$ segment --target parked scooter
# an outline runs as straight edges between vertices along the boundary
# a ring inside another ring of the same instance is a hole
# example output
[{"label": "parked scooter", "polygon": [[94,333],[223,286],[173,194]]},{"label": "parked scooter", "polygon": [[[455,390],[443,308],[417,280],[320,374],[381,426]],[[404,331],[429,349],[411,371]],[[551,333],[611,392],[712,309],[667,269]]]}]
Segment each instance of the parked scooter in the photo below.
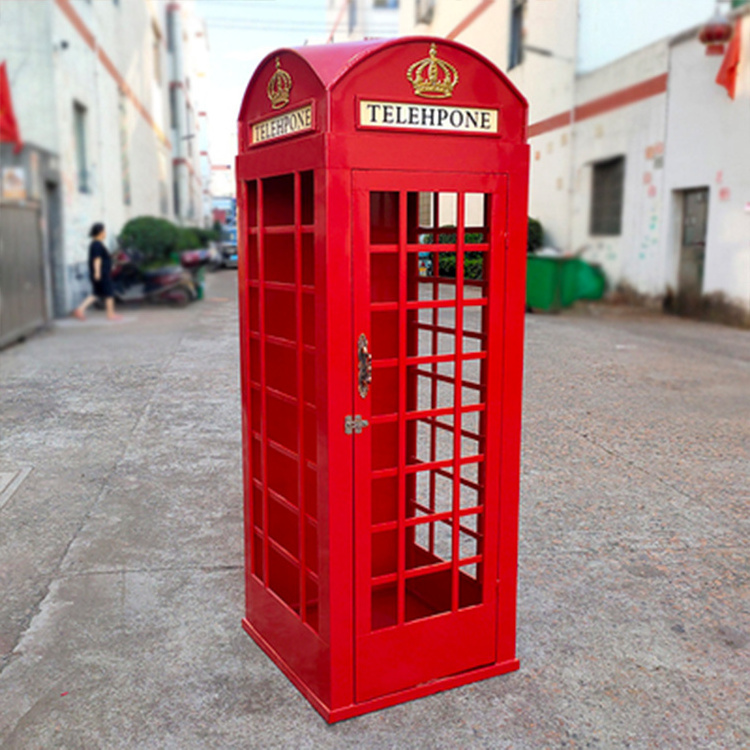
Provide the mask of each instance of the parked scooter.
[{"label": "parked scooter", "polygon": [[207,248],[188,250],[181,252],[180,257],[181,265],[191,271],[195,275],[199,269],[204,268],[214,271],[221,267],[223,259],[220,251],[216,243],[211,242]]},{"label": "parked scooter", "polygon": [[198,297],[191,272],[180,266],[174,265],[152,270],[144,270],[137,265],[141,257],[137,250],[131,249],[127,251],[121,249],[115,253],[112,275],[115,298],[118,303],[141,302],[165,303],[183,307]]}]

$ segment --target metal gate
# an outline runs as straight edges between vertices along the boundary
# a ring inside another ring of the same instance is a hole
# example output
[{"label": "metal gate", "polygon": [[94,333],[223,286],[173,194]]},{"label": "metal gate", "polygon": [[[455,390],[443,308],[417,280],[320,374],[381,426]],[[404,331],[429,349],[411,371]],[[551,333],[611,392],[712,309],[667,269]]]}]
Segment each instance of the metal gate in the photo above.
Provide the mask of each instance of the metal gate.
[{"label": "metal gate", "polygon": [[0,348],[23,337],[45,324],[47,316],[46,309],[44,259],[39,210],[36,206],[10,205],[0,205]]}]

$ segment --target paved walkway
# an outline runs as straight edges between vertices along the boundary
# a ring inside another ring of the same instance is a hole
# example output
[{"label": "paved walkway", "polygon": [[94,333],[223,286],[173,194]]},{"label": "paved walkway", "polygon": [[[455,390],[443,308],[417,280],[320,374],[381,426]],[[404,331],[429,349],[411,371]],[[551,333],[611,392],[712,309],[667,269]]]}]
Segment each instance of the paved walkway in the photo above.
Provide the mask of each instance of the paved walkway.
[{"label": "paved walkway", "polygon": [[211,275],[206,300],[185,310],[149,308],[128,312],[122,324],[67,323],[0,354],[0,746],[4,748],[555,748],[744,748],[750,746],[750,334],[722,327],[608,311],[599,315],[528,316],[519,606],[519,672],[328,727],[240,628],[243,609],[240,444],[235,273]]}]

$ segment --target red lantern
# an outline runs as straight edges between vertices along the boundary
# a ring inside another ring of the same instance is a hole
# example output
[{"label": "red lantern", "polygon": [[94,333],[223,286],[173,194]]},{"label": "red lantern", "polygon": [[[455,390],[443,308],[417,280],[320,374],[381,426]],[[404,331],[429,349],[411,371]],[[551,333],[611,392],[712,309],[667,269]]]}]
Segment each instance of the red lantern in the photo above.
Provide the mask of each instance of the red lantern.
[{"label": "red lantern", "polygon": [[723,55],[725,51],[725,44],[730,41],[733,34],[733,26],[729,20],[717,13],[710,19],[701,31],[699,39],[706,47],[706,55]]}]

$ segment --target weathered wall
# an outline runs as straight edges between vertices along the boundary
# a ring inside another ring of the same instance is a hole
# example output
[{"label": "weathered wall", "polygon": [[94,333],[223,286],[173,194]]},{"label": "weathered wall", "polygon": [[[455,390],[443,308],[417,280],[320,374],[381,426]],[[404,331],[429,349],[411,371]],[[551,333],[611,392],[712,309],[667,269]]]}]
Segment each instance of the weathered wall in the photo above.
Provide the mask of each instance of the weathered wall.
[{"label": "weathered wall", "polygon": [[[185,28],[186,60],[175,70],[170,65],[166,28],[167,4],[150,0],[123,0],[119,3],[78,0],[3,0],[0,4],[0,50],[7,61],[15,108],[23,140],[58,155],[63,199],[61,252],[66,276],[59,309],[70,310],[89,289],[86,267],[89,227],[97,220],[107,224],[111,244],[128,219],[145,214],[175,219],[172,196],[173,158],[184,157],[183,174],[178,174],[185,195],[193,194],[194,213],[178,217],[188,223],[202,224],[203,187],[201,177],[197,117],[198,106],[194,95],[189,113],[183,105],[180,114],[184,119],[176,141],[169,141],[169,87],[175,79],[188,89],[197,72],[190,63],[190,48],[205,47],[206,40],[197,36],[194,1],[186,0],[179,7],[193,23]],[[75,102],[86,109],[86,154],[88,177],[85,191],[79,185],[74,109]]]},{"label": "weathered wall", "polygon": [[[575,125],[575,183],[572,217],[572,246],[575,251],[583,250],[583,258],[602,265],[611,283],[625,282],[643,293],[654,294],[663,291],[663,231],[664,225],[663,192],[666,92],[645,98],[630,104],[622,104],[611,110],[594,116],[587,116],[586,104],[600,102],[604,97],[665,75],[668,68],[668,44],[662,41],[579,78],[577,111],[581,118]],[[622,230],[619,236],[596,236],[591,233],[591,220],[593,169],[595,163],[620,156],[625,157],[625,170]]]},{"label": "weathered wall", "polygon": [[730,99],[726,90],[714,82],[723,58],[706,56],[702,45],[693,37],[678,42],[672,46],[665,183],[665,211],[670,209],[674,218],[665,237],[665,277],[670,286],[676,287],[679,254],[681,210],[678,191],[696,187],[709,187],[709,215],[703,292],[721,292],[750,310],[750,164],[750,67],[747,56],[750,45],[750,14],[743,19],[742,43],[743,57],[735,100]]}]

